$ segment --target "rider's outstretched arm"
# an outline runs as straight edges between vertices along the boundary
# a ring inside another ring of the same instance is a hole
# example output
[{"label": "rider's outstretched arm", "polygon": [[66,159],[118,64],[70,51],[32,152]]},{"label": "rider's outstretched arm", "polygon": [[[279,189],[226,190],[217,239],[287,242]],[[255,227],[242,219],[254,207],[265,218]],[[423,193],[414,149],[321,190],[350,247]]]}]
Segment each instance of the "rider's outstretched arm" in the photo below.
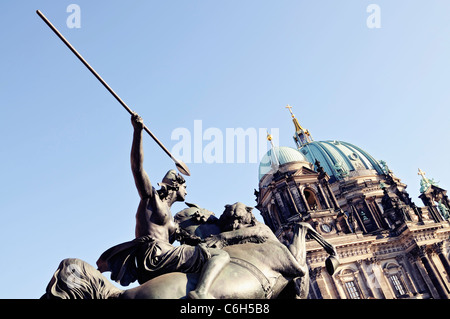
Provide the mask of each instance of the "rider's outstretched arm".
[{"label": "rider's outstretched arm", "polygon": [[132,171],[137,189],[141,199],[151,197],[153,193],[151,184],[148,176],[143,167],[143,161],[144,155],[143,151],[142,134],[143,128],[144,126],[142,118],[137,114],[133,114],[131,119],[134,129],[133,139],[131,153],[131,165]]}]

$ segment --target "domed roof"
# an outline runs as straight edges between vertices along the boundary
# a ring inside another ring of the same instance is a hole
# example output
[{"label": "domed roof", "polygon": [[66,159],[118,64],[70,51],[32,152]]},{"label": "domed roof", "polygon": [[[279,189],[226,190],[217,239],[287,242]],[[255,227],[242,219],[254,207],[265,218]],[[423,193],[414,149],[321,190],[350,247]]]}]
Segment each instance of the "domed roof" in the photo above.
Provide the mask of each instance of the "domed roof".
[{"label": "domed roof", "polygon": [[341,141],[314,141],[301,147],[300,152],[307,158],[309,162],[314,163],[317,159],[330,177],[330,183],[341,179],[347,176],[351,171],[375,170],[377,174],[383,174],[384,172],[382,167],[378,161],[365,151],[355,145]]},{"label": "domed roof", "polygon": [[269,173],[273,166],[278,164],[281,165],[293,162],[309,162],[309,160],[300,152],[294,148],[281,146],[282,147],[275,147],[269,150],[263,157],[260,162],[259,169],[259,180],[261,180],[265,174]]}]

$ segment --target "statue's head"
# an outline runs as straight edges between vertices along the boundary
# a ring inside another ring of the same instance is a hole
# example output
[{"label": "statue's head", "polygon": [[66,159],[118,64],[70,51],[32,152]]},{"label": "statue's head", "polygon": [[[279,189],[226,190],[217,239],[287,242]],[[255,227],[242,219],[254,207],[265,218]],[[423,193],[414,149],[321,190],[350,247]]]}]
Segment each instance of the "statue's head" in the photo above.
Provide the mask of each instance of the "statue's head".
[{"label": "statue's head", "polygon": [[186,182],[184,178],[178,173],[175,170],[171,169],[166,174],[163,179],[161,183],[157,184],[162,188],[158,192],[161,198],[166,198],[170,194],[175,193],[176,199],[175,201],[184,201],[187,194],[186,189]]},{"label": "statue's head", "polygon": [[219,224],[222,231],[229,231],[238,229],[245,226],[254,226],[256,223],[256,219],[252,212],[253,208],[246,205],[240,202],[235,203],[230,205],[225,205],[225,209],[221,216],[220,215]]}]

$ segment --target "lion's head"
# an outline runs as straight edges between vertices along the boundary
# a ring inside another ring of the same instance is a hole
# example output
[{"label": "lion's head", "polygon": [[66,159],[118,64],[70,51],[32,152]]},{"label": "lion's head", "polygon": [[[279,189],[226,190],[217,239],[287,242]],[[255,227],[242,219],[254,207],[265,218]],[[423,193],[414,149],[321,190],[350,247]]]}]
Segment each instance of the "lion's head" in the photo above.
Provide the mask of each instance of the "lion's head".
[{"label": "lion's head", "polygon": [[252,212],[253,208],[246,205],[240,202],[235,203],[230,205],[225,205],[225,209],[220,217],[219,222],[220,227],[222,231],[230,231],[238,229],[242,227],[253,226],[256,224],[256,219]]}]

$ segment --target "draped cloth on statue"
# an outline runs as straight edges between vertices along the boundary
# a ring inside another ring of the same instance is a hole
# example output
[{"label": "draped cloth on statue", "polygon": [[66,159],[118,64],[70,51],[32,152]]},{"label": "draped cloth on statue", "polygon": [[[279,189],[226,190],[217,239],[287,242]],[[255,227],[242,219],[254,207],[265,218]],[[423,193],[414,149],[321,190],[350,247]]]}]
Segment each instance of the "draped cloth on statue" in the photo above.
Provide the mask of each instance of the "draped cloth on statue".
[{"label": "draped cloth on statue", "polygon": [[176,247],[167,242],[155,239],[150,236],[143,236],[128,242],[122,243],[107,250],[101,255],[97,262],[98,270],[101,272],[111,271],[111,279],[119,283],[123,286],[127,286],[131,283],[137,280],[141,284],[151,279],[163,274],[177,271],[185,273],[197,273],[201,271],[202,267],[211,256],[209,251],[205,244],[200,244],[196,246],[182,245]]}]

